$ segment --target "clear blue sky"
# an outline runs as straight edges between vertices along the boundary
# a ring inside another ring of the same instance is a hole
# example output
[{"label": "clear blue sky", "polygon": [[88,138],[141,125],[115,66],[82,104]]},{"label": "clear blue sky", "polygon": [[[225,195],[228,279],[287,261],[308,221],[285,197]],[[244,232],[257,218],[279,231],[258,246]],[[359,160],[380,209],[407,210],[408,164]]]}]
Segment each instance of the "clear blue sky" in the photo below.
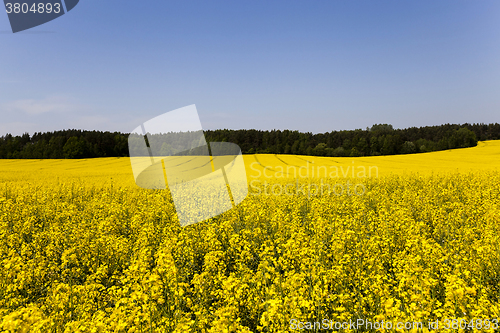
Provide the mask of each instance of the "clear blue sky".
[{"label": "clear blue sky", "polygon": [[71,12],[51,22],[24,32],[12,34],[6,13],[0,13],[0,134],[58,130],[72,128],[129,132],[141,123],[162,113],[195,103],[204,128],[257,129],[291,129],[316,133],[335,130],[365,128],[375,123],[389,123],[398,128],[455,123],[500,122],[500,1],[433,1],[370,1],[342,0],[314,1],[260,1],[254,0],[208,1],[109,1],[82,0]]}]

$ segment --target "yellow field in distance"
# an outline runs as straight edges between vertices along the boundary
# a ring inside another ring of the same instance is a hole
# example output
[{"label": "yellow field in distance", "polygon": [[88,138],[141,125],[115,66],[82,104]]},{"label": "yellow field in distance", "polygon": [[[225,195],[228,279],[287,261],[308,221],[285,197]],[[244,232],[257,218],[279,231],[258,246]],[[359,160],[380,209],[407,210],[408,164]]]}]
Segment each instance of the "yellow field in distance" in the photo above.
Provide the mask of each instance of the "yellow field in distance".
[{"label": "yellow field in distance", "polygon": [[[249,180],[260,178],[311,178],[324,177],[333,178],[337,177],[342,178],[354,177],[359,178],[369,178],[380,177],[392,174],[404,174],[417,173],[424,175],[435,173],[454,172],[466,173],[471,171],[494,170],[500,170],[500,140],[479,142],[476,147],[419,154],[363,157],[320,157],[296,155],[283,155],[267,154],[243,155]],[[105,185],[115,182],[123,186],[135,186],[129,158],[103,158],[68,160],[55,159],[41,160],[0,160],[0,182],[60,182],[70,180],[76,180]]]}]

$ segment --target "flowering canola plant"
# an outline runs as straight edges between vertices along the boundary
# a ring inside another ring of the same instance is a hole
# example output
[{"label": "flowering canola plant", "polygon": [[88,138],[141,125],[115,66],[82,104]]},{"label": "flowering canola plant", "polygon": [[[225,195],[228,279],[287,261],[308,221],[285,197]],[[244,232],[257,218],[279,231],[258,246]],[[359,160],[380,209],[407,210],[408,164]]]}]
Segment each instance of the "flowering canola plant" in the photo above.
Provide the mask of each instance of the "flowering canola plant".
[{"label": "flowering canola plant", "polygon": [[[469,149],[416,155],[348,159],[299,156],[245,155],[249,180],[265,178],[264,169],[273,175],[269,182],[281,185],[291,180],[277,175],[291,165],[338,165],[350,166],[354,163],[379,166],[380,174],[376,177],[352,178],[352,173],[334,181],[361,181],[365,190],[362,195],[293,195],[250,191],[248,197],[237,207],[221,215],[187,227],[180,227],[172,200],[167,191],[142,189],[135,186],[127,157],[86,160],[0,160],[0,332],[289,332],[292,320],[299,322],[366,320],[392,322],[423,322],[425,332],[428,322],[448,319],[467,320],[500,318],[500,177],[499,142],[489,141]],[[313,177],[296,181],[309,184],[319,181]],[[409,331],[413,330],[379,328],[378,331]],[[477,326],[474,331],[495,331]],[[451,331],[439,327],[432,332]],[[346,327],[345,332],[357,331]]]}]

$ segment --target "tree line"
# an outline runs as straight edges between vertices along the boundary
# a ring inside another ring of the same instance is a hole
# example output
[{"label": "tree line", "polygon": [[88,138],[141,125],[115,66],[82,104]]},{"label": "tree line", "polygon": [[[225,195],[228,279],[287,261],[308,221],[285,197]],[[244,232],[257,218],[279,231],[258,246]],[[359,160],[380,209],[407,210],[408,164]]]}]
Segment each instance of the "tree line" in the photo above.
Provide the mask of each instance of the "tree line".
[{"label": "tree line", "polygon": [[[500,139],[500,124],[466,124],[461,125],[447,124],[438,126],[416,127],[404,129],[395,129],[390,124],[375,124],[371,128],[339,131],[316,134],[287,130],[264,131],[260,130],[230,130],[226,129],[205,131],[206,142],[231,142],[240,145],[243,154],[289,154],[339,157],[348,156],[352,157],[419,153],[476,146],[478,141]],[[64,130],[53,132],[35,133],[31,136],[27,133],[20,136],[5,135],[0,138],[0,158],[47,159],[110,157],[129,157],[128,133],[74,130]]]}]

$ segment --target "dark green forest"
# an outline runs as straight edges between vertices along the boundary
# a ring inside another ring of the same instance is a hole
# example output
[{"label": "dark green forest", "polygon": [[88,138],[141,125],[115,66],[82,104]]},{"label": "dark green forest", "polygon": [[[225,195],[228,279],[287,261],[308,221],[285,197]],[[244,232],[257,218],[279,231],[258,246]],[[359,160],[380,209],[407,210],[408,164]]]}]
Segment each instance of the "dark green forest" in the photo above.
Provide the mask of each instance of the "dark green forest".
[{"label": "dark green forest", "polygon": [[[288,154],[341,157],[348,156],[352,157],[419,153],[476,146],[478,141],[500,139],[500,124],[466,124],[461,125],[447,124],[439,126],[415,127],[404,129],[394,129],[392,125],[384,124],[377,124],[365,130],[359,129],[355,130],[335,131],[320,134],[302,133],[298,131],[282,130],[265,131],[257,130],[206,130],[205,135],[207,142],[230,142],[238,144],[244,154],[266,153],[273,154]],[[21,136],[7,135],[0,137],[0,158],[7,159],[85,158],[104,157],[128,157],[128,133],[73,130],[63,130],[54,132],[34,133],[31,137],[27,132]]]}]

